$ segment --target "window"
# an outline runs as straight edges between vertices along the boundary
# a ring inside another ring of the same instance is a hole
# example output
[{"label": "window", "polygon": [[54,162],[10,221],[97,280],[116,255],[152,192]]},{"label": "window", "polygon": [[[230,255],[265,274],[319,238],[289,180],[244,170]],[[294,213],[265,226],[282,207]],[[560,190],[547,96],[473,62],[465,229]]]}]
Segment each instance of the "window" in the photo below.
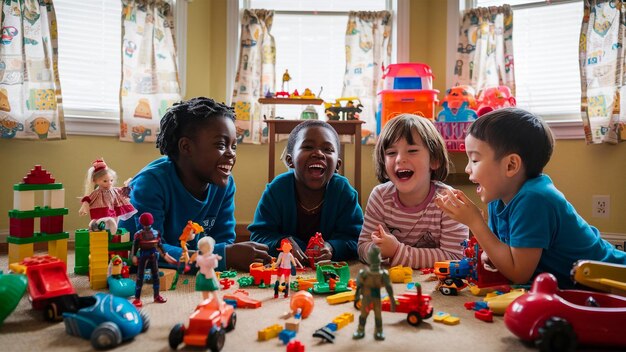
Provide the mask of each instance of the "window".
[{"label": "window", "polygon": [[515,66],[516,92],[517,106],[535,112],[549,121],[580,120],[580,101],[581,97],[579,64],[578,57],[580,28],[583,14],[583,1],[563,1],[553,0],[550,5],[546,1],[512,0],[503,1],[493,0],[474,0],[472,6],[477,7],[499,6],[506,3],[512,6],[514,15],[513,28],[513,42]]},{"label": "window", "polygon": [[[119,128],[119,93],[121,78],[121,18],[122,6],[121,1],[89,0],[55,0],[54,4],[56,13],[59,36],[58,50],[59,72],[67,131],[71,134],[104,135],[117,135]],[[183,88],[184,76],[186,21],[185,22],[187,0],[177,0],[175,8],[176,38],[177,42],[181,83]]]},{"label": "window", "polygon": [[[317,96],[323,86],[322,98],[329,100],[341,97],[345,67],[345,34],[349,10],[372,11],[390,10],[394,13],[393,7],[397,6],[398,1],[380,0],[330,0],[324,1],[290,0],[248,0],[239,2],[241,7],[270,9],[275,11],[271,32],[276,42],[276,84],[277,90],[281,89],[282,75],[288,69],[291,77],[288,87],[290,93],[297,89],[301,93],[307,87]],[[305,106],[276,105],[276,116],[298,117]],[[231,64],[227,81],[231,85],[228,89],[228,98],[231,98],[232,87],[237,63],[236,59],[228,60]],[[231,48],[230,58],[238,58],[234,51],[239,48]],[[323,112],[319,106],[317,113],[322,116]],[[393,33],[398,30],[394,26]],[[397,45],[391,46],[396,50]],[[398,22],[394,17],[394,23]]]}]

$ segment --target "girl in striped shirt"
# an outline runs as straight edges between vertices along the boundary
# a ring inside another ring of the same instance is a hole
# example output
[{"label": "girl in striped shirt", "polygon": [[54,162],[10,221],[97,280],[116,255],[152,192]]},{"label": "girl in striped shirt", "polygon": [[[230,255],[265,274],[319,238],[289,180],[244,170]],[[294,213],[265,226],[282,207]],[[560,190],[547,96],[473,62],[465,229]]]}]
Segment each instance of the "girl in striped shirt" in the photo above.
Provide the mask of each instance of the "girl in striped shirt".
[{"label": "girl in striped shirt", "polygon": [[431,121],[419,116],[408,114],[403,114],[389,121],[384,128],[375,147],[376,174],[381,184],[374,188],[369,198],[365,213],[363,225],[358,242],[358,253],[361,260],[367,263],[367,254],[371,246],[375,244],[380,247],[382,256],[391,266],[402,265],[417,268],[433,267],[434,262],[462,258],[463,254],[462,241],[468,238],[468,227],[453,220],[437,207],[434,201],[439,191],[450,187],[441,182],[447,177],[449,161],[445,143]]}]

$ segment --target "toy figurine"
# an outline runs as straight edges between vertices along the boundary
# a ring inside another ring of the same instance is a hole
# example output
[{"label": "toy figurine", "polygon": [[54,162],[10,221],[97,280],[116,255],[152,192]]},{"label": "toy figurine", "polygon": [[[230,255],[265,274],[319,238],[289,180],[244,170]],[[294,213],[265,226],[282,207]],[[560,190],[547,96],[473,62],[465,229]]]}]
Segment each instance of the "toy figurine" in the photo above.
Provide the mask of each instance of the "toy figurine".
[{"label": "toy figurine", "polygon": [[478,116],[475,111],[476,103],[473,87],[462,85],[460,86],[453,87],[447,90],[445,98],[442,100],[441,105],[444,109],[437,115],[437,121],[442,122],[463,122],[472,121],[478,118]]},{"label": "toy figurine", "polygon": [[382,327],[381,304],[381,300],[380,289],[384,286],[388,293],[391,306],[391,311],[395,313],[396,302],[393,293],[393,288],[387,270],[381,269],[380,265],[381,261],[380,248],[376,246],[372,246],[368,253],[368,257],[370,265],[369,269],[361,269],[357,277],[357,284],[355,296],[355,307],[357,307],[359,301],[361,314],[359,318],[359,325],[357,330],[353,335],[353,339],[359,339],[364,337],[364,328],[369,313],[373,308],[375,315],[375,334],[374,336],[376,340],[384,340],[384,336]]},{"label": "toy figurine", "polygon": [[291,252],[292,248],[293,248],[291,242],[286,238],[281,241],[281,246],[277,249],[281,251],[278,256],[277,261],[273,265],[274,267],[278,267],[277,279],[274,286],[274,298],[278,298],[279,286],[282,286],[285,299],[288,295],[290,282],[290,275],[295,273],[296,266],[301,267],[301,265]]},{"label": "toy figurine", "polygon": [[113,236],[116,234],[118,221],[131,218],[137,211],[129,201],[129,194],[130,190],[127,186],[123,187],[114,187],[117,175],[102,159],[97,159],[92,164],[87,173],[85,184],[85,195],[81,200],[82,204],[78,214],[82,216],[89,214],[91,219],[89,226],[91,230],[98,230],[101,222],[103,222]]},{"label": "toy figurine", "polygon": [[215,302],[221,302],[216,292],[220,289],[215,271],[215,269],[218,265],[218,261],[222,259],[219,255],[213,253],[215,241],[211,236],[205,236],[198,241],[198,247],[200,254],[197,251],[193,256],[192,261],[196,261],[199,268],[196,278],[196,284],[195,291],[202,291],[203,300],[206,300],[209,296],[210,292],[214,301]]},{"label": "toy figurine", "polygon": [[325,241],[324,241],[321,233],[317,232],[316,231],[315,235],[310,238],[308,242],[307,247],[304,253],[308,257],[309,261],[309,265],[312,269],[316,269],[315,262],[315,258],[319,256],[321,250],[325,245]]},{"label": "toy figurine", "polygon": [[[167,300],[159,294],[160,282],[159,284],[158,261],[157,251],[161,253],[169,264],[177,264],[176,260],[164,251],[161,241],[160,234],[151,227],[154,221],[152,214],[145,212],[139,218],[139,222],[144,228],[135,233],[131,252],[133,256],[132,260],[133,264],[137,266],[137,274],[135,294],[135,298],[132,303],[137,307],[142,307],[142,302],[140,298],[144,279],[145,268],[149,264],[151,271],[151,275],[153,282],[154,302],[159,303],[165,303]],[[139,250],[139,256],[135,255]]]},{"label": "toy figurine", "polygon": [[119,255],[113,255],[109,263],[108,270],[108,276],[110,276],[116,279],[118,279],[122,278],[122,273],[124,266],[122,259]]},{"label": "toy figurine", "polygon": [[203,227],[197,223],[188,220],[188,222],[179,238],[180,243],[182,250],[181,257],[180,255],[178,266],[174,279],[170,288],[170,289],[175,291],[178,280],[180,274],[184,272],[188,272],[190,268],[188,263],[190,262],[189,252],[187,246],[187,242],[192,241],[198,233],[205,231]]},{"label": "toy figurine", "polygon": [[[288,83],[291,79],[291,77],[288,72],[288,69],[286,69],[285,72],[282,77],[282,83],[281,90],[283,91],[289,91],[289,83]],[[285,90],[285,83],[287,83],[287,89]]]}]

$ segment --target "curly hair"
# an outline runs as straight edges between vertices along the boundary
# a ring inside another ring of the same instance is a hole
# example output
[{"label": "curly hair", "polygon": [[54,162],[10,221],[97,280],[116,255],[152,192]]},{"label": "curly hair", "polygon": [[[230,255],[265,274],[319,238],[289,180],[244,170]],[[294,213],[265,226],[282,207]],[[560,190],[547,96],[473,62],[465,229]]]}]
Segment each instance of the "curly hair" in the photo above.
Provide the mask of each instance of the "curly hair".
[{"label": "curly hair", "polygon": [[331,125],[324,121],[318,120],[306,120],[294,128],[289,135],[287,144],[286,149],[286,154],[293,155],[293,150],[297,141],[299,133],[307,128],[315,126],[319,126],[328,129],[334,137],[335,146],[339,155],[341,146],[340,142],[339,137],[336,131]]},{"label": "curly hair", "polygon": [[183,137],[194,138],[196,132],[200,126],[219,117],[226,117],[235,122],[234,109],[222,103],[217,103],[212,99],[204,97],[198,97],[176,103],[167,110],[160,123],[160,132],[157,137],[156,146],[162,155],[166,155],[175,160],[177,159],[179,154],[178,145],[178,141]]}]

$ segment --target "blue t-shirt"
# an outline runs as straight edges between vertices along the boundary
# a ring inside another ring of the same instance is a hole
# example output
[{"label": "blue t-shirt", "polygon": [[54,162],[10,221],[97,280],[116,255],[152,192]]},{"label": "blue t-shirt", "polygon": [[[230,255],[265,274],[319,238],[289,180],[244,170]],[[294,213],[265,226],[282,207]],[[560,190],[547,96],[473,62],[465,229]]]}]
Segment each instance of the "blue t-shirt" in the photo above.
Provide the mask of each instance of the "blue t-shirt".
[{"label": "blue t-shirt", "polygon": [[[258,204],[255,214],[253,223],[249,225],[248,229],[251,233],[251,240],[268,245],[270,255],[277,256],[281,239],[292,236],[304,252],[308,243],[296,236],[298,218],[297,213],[295,182],[295,173],[291,170],[276,177],[272,182],[268,184]],[[363,213],[358,201],[358,194],[345,177],[335,173],[326,187],[320,222],[320,230],[325,241],[333,247],[333,255],[332,260],[348,260],[357,258],[357,242],[363,222]]]},{"label": "blue t-shirt", "polygon": [[[151,213],[154,218],[153,228],[161,233],[164,250],[174,258],[178,260],[182,252],[180,245],[179,236],[189,220],[196,222],[204,227],[204,233],[214,238],[216,242],[214,253],[222,257],[219,263],[218,270],[225,270],[225,245],[233,243],[236,237],[235,232],[234,204],[235,186],[234,179],[230,176],[226,187],[222,188],[212,184],[208,186],[206,199],[198,200],[186,190],[177,174],[175,164],[167,157],[162,157],[150,163],[139,172],[130,183],[131,191],[130,196],[131,202],[138,212],[134,217],[121,223],[119,227],[124,227],[132,234],[142,227],[138,224],[139,215],[145,212]],[[197,249],[198,235],[194,240],[186,243],[189,249]]]},{"label": "blue t-shirt", "polygon": [[561,288],[567,288],[574,285],[569,275],[575,261],[583,259],[594,260],[611,263],[626,264],[626,253],[616,249],[609,243],[601,238],[598,230],[589,224],[577,213],[572,205],[567,201],[562,193],[556,189],[550,178],[546,175],[541,175],[525,182],[519,191],[509,203],[505,205],[500,199],[489,203],[489,227],[502,241],[512,247],[525,248],[542,248],[543,250],[535,275],[542,272],[548,272],[554,274],[558,280]]}]

